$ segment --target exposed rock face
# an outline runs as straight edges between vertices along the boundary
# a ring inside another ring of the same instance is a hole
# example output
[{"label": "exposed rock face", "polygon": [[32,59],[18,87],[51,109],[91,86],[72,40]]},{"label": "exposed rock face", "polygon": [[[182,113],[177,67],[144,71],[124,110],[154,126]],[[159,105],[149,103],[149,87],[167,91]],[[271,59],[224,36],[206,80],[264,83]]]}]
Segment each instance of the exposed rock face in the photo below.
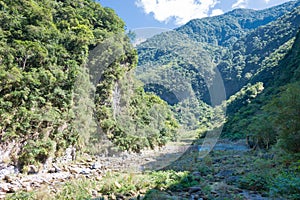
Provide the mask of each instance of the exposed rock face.
[{"label": "exposed rock face", "polygon": [[76,148],[72,146],[69,146],[65,151],[65,155],[61,157],[57,158],[56,157],[57,162],[62,163],[66,163],[76,160]]},{"label": "exposed rock face", "polygon": [[1,165],[4,163],[8,164],[13,162],[13,157],[15,157],[18,153],[20,150],[19,145],[14,141],[12,141],[8,144],[0,144],[0,168],[1,170]]}]

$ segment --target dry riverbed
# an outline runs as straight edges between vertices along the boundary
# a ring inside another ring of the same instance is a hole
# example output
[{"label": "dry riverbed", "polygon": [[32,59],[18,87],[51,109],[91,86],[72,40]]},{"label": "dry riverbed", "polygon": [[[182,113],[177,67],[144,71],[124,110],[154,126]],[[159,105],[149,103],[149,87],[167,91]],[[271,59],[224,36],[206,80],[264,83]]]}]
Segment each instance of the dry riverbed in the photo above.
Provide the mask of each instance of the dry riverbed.
[{"label": "dry riverbed", "polygon": [[[250,171],[255,157],[246,146],[244,141],[240,141],[235,143],[225,140],[219,141],[210,154],[204,158],[199,159],[199,146],[190,144],[192,140],[187,140],[183,142],[170,143],[164,147],[153,150],[145,150],[140,153],[115,153],[108,155],[92,156],[85,154],[80,156],[76,162],[60,162],[53,164],[48,170],[39,171],[33,167],[31,174],[23,174],[18,172],[14,167],[2,165],[0,169],[0,199],[11,193],[21,190],[30,191],[39,190],[43,188],[55,194],[61,185],[67,182],[81,177],[97,179],[100,180],[107,172],[141,173],[146,170],[156,170],[160,169],[164,170],[189,171],[193,180],[199,181],[199,185],[195,185],[183,189],[160,191],[155,193],[156,197],[151,198],[151,194],[148,195],[148,199],[162,198],[173,199],[230,199],[234,198],[239,199],[268,199],[254,191],[249,191],[238,188],[236,184],[243,175]],[[127,199],[124,195],[118,199]],[[209,186],[209,190],[205,189],[205,185]],[[97,197],[96,193],[92,196]]]}]

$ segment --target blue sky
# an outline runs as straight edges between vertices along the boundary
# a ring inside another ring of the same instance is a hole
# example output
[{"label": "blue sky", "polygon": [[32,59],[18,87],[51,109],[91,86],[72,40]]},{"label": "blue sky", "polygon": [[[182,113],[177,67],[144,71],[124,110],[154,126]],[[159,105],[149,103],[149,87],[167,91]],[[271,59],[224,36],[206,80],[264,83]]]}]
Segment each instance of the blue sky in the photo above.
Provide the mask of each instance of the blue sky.
[{"label": "blue sky", "polygon": [[172,29],[184,24],[190,20],[196,18],[201,18],[221,14],[236,8],[240,8],[263,9],[289,1],[287,0],[96,0],[102,5],[114,9],[119,16],[124,20],[128,29],[133,29],[151,27],[167,28]]}]

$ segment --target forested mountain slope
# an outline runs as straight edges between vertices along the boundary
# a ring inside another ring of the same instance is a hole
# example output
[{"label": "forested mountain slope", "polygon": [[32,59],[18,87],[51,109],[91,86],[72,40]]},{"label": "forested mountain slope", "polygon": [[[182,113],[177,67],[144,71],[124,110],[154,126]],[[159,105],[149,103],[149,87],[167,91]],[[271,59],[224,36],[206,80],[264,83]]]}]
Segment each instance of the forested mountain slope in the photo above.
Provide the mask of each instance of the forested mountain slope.
[{"label": "forested mountain slope", "polygon": [[[299,141],[299,92],[300,86],[299,82],[300,78],[300,45],[300,33],[299,31],[292,47],[286,56],[282,60],[278,60],[276,67],[266,68],[253,78],[254,81],[260,80],[261,85],[263,85],[263,89],[260,94],[250,100],[244,97],[230,103],[228,108],[231,112],[226,123],[223,131],[225,135],[229,135],[233,138],[240,138],[245,136],[246,134],[253,137],[260,143],[261,147],[265,147],[277,142],[278,137],[281,138],[282,145],[285,145],[294,151],[299,151],[298,145]],[[289,132],[288,129],[293,132],[291,135],[284,132]]]},{"label": "forested mountain slope", "polygon": [[278,6],[263,10],[259,11],[248,9],[237,9],[220,16],[206,18],[204,19],[196,19],[192,20],[185,25],[176,29],[179,33],[183,34],[187,34],[189,38],[198,42],[203,42],[208,43],[213,45],[226,46],[228,47],[231,46],[239,39],[255,29],[276,20],[283,15],[291,11],[296,7],[300,5],[300,1],[292,1]]},{"label": "forested mountain slope", "polygon": [[[249,82],[253,75],[259,73],[267,64],[272,65],[270,59],[277,60],[280,60],[290,47],[295,36],[300,26],[300,7],[299,6],[275,21],[263,26],[262,26],[251,32],[239,40],[233,45],[231,58],[226,61],[226,58],[217,66],[223,75],[228,97],[232,95],[236,92],[243,86]],[[273,58],[277,55],[276,59]]]},{"label": "forested mountain slope", "polygon": [[[184,58],[196,69],[202,68],[207,69],[217,66],[223,77],[227,95],[229,97],[246,85],[251,77],[263,68],[274,51],[280,49],[280,53],[284,55],[286,51],[291,45],[291,40],[295,35],[300,25],[299,12],[299,1],[294,1],[276,7],[261,11],[247,10],[236,10],[220,16],[209,18],[194,20],[179,28],[174,31],[155,36],[138,46],[139,56],[139,64],[143,67],[144,63],[150,63],[155,66],[158,64],[167,64],[174,60],[178,60],[179,57]],[[225,26],[231,26],[236,23],[241,19],[247,18],[251,21],[258,20],[254,17],[268,19],[265,23],[262,23],[249,29],[245,26],[238,26],[230,28],[228,39],[222,39],[224,34],[218,31],[222,26],[222,30],[226,30]],[[193,85],[193,88],[201,88],[201,94],[197,96],[208,103],[207,90]],[[228,43],[228,45],[219,44],[219,42],[212,42],[216,38]],[[194,39],[194,34],[198,37],[210,37],[207,39]],[[192,50],[194,51],[194,58],[190,59],[190,54]],[[167,50],[176,47],[181,50],[173,51]],[[234,31],[241,32],[235,36]],[[240,13],[236,17],[234,13]],[[196,31],[191,33],[190,29]],[[193,49],[186,51],[182,49]],[[216,31],[216,32],[209,31],[209,29]],[[198,49],[203,49],[200,53]],[[229,38],[235,37],[234,40]],[[199,77],[201,80],[201,73]]]},{"label": "forested mountain slope", "polygon": [[[1,157],[0,162],[10,162],[21,167],[31,164],[43,163],[50,157],[55,157],[61,154],[70,145],[82,150],[88,145],[93,145],[93,141],[97,143],[99,138],[107,136],[113,143],[123,149],[139,151],[140,148],[164,144],[173,137],[177,125],[165,103],[155,95],[145,93],[141,85],[135,81],[130,74],[137,62],[136,52],[131,46],[124,30],[124,23],[111,8],[104,8],[99,4],[91,0],[44,0],[40,1],[24,0],[11,1],[5,0],[0,2],[0,126],[0,151],[9,154],[8,158]],[[129,94],[123,99],[118,99],[133,113],[125,114],[130,111],[123,108],[120,112],[122,117],[127,117],[125,126],[113,113],[112,107],[116,89]],[[156,110],[162,112],[159,127],[152,132],[148,132],[141,137],[130,131],[134,129],[140,131],[146,129],[154,129],[153,124],[156,119],[149,114],[149,110],[156,104],[161,106]],[[113,55],[114,46],[118,46],[118,54]],[[98,55],[95,49],[102,48]],[[92,61],[103,61],[92,65]],[[88,57],[93,50],[93,56]],[[107,62],[112,55],[112,60]],[[126,84],[131,86],[126,88]]]},{"label": "forested mountain slope", "polygon": [[[152,82],[148,79],[157,80],[162,77],[167,77],[170,71],[175,74],[179,74],[188,81],[199,102],[196,110],[201,110],[200,114],[196,112],[192,111],[192,118],[197,118],[201,125],[208,119],[212,112],[205,104],[211,104],[209,90],[211,82],[214,75],[213,70],[217,68],[220,72],[222,76],[227,96],[227,100],[228,106],[227,110],[230,127],[226,126],[224,131],[224,135],[230,135],[236,130],[243,130],[242,122],[235,127],[232,116],[246,105],[252,101],[267,88],[273,85],[273,81],[278,80],[279,75],[285,77],[292,77],[285,74],[294,73],[287,69],[279,71],[284,66],[280,64],[294,44],[293,50],[295,47],[295,38],[300,26],[300,1],[292,1],[275,7],[260,11],[240,9],[232,11],[223,15],[202,19],[195,19],[173,31],[167,32],[154,36],[138,46],[139,60],[139,65],[137,69],[137,73],[141,80],[147,83]],[[181,110],[181,105],[169,101],[172,97],[172,88],[179,88],[181,83],[171,82],[173,83],[154,84],[146,84],[144,89],[155,92],[177,109]],[[238,134],[245,138],[246,132]],[[249,121],[245,117],[241,122]],[[272,97],[265,93],[270,100]],[[287,81],[281,83],[283,86]],[[273,89],[279,87],[277,84]]]}]

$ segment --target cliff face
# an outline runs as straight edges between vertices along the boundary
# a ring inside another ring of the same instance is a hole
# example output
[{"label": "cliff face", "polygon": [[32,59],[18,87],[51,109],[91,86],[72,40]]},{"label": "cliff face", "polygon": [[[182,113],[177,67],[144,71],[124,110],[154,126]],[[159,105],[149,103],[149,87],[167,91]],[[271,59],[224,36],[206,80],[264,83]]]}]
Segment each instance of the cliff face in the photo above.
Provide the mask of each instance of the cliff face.
[{"label": "cliff face", "polygon": [[[124,23],[115,14],[112,10],[104,8],[95,2],[82,0],[70,1],[25,1],[1,1],[0,6],[1,13],[0,26],[0,80],[0,137],[2,148],[8,147],[8,152],[12,147],[11,157],[13,161],[21,165],[32,164],[45,161],[48,157],[60,152],[70,145],[78,145],[78,141],[82,141],[85,135],[89,135],[92,130],[90,123],[83,124],[86,121],[90,121],[93,116],[92,112],[79,115],[80,110],[89,109],[93,102],[88,98],[93,87],[89,82],[89,75],[85,65],[90,50],[110,35],[124,33]],[[82,123],[83,127],[79,128],[76,123]],[[80,102],[79,96],[87,100]]]},{"label": "cliff face", "polygon": [[[107,138],[121,149],[139,151],[141,148],[163,144],[172,137],[176,124],[170,111],[162,101],[154,95],[146,94],[141,86],[135,81],[131,71],[137,64],[137,53],[132,47],[124,29],[124,22],[116,15],[112,9],[104,8],[99,4],[91,0],[57,1],[52,0],[36,1],[23,0],[17,1],[7,1],[0,3],[0,112],[0,139],[3,149],[13,146],[11,151],[7,149],[7,153],[13,163],[22,166],[33,164],[43,163],[50,157],[60,156],[64,151],[70,145],[82,150],[94,145],[102,138]],[[162,126],[151,135],[146,134],[142,137],[127,129],[138,122],[144,124],[135,130],[147,128],[157,119],[150,116],[142,116],[137,110],[143,110],[146,115],[153,104],[159,104],[163,110]],[[116,113],[114,89],[120,87],[123,83],[122,93],[129,94],[118,101],[127,99],[119,118],[128,117],[126,125],[116,117]],[[175,124],[167,127],[163,124],[168,121],[175,123]],[[129,115],[127,109],[135,111]],[[135,86],[126,87],[131,84]],[[160,136],[161,141],[157,141]]]}]

